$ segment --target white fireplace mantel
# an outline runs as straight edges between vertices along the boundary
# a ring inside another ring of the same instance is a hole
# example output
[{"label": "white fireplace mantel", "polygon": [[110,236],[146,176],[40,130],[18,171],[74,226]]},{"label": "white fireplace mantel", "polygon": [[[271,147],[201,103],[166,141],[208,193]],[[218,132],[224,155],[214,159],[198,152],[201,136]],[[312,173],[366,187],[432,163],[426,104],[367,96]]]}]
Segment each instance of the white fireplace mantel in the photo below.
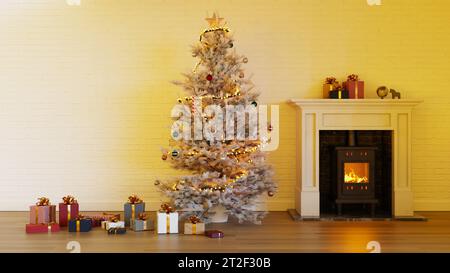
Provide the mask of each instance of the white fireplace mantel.
[{"label": "white fireplace mantel", "polygon": [[414,214],[411,172],[411,109],[423,101],[404,99],[397,100],[389,99],[346,99],[342,100],[332,99],[291,99],[290,102],[294,103],[299,107],[298,122],[298,136],[301,141],[299,152],[299,165],[300,172],[295,191],[295,204],[297,212],[303,217],[320,217],[319,162],[319,130],[392,130],[392,145],[393,154],[392,158],[393,216],[397,217],[410,216]]}]

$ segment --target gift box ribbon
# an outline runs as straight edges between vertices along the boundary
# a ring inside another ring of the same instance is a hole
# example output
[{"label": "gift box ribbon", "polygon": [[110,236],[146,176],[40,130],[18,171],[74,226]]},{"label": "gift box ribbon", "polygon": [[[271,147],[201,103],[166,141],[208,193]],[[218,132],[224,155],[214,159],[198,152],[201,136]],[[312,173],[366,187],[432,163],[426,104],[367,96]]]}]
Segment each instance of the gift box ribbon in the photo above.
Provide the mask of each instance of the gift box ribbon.
[{"label": "gift box ribbon", "polygon": [[39,206],[35,206],[35,224],[38,224],[39,208]]},{"label": "gift box ribbon", "polygon": [[50,204],[49,198],[44,197],[40,197],[39,199],[38,197],[38,203],[37,201],[36,206],[49,206]]},{"label": "gift box ribbon", "polygon": [[141,213],[138,215],[138,219],[143,221],[143,230],[147,230],[147,221],[148,217],[146,213]]},{"label": "gift box ribbon", "polygon": [[170,204],[165,203],[161,205],[160,212],[166,213],[166,232],[169,233],[170,233],[170,213],[171,213],[175,211],[176,210],[169,205]]},{"label": "gift box ribbon", "polygon": [[63,202],[67,207],[67,221],[70,221],[71,219],[71,205],[78,202],[77,201],[74,196],[68,195],[63,197],[62,198]]},{"label": "gift box ribbon", "polygon": [[131,205],[132,212],[132,216],[131,219],[135,219],[136,217],[135,208],[135,204],[138,204],[143,202],[143,200],[139,198],[136,194],[134,194],[128,197],[128,203],[132,204]]},{"label": "gift box ribbon", "polygon": [[139,198],[136,194],[134,194],[128,197],[128,203],[132,204],[136,204],[144,202],[143,201],[143,200]]},{"label": "gift box ribbon", "polygon": [[196,234],[196,224],[200,222],[200,218],[195,215],[193,215],[189,217],[189,221],[191,222],[192,226],[192,234]]},{"label": "gift box ribbon", "polygon": [[82,215],[80,214],[79,214],[76,218],[76,231],[79,232],[80,230],[81,219],[82,220],[86,218]]},{"label": "gift box ribbon", "polygon": [[170,233],[170,214],[168,214],[170,213],[166,214],[166,233]]}]

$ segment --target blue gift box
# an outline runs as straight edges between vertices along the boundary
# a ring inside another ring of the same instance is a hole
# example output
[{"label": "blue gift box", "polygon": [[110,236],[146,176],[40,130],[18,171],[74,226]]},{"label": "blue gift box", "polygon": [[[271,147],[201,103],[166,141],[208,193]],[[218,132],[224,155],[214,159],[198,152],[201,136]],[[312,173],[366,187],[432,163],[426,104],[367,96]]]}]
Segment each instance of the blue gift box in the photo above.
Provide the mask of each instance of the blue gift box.
[{"label": "blue gift box", "polygon": [[125,226],[129,227],[131,223],[131,219],[136,219],[140,213],[144,213],[145,211],[145,203],[143,202],[139,203],[134,203],[136,204],[129,203],[125,203],[124,206],[124,216]]},{"label": "blue gift box", "polygon": [[92,227],[92,223],[91,219],[82,219],[78,220],[75,219],[71,220],[70,220],[68,224],[68,231],[71,232],[88,232],[90,231]]}]

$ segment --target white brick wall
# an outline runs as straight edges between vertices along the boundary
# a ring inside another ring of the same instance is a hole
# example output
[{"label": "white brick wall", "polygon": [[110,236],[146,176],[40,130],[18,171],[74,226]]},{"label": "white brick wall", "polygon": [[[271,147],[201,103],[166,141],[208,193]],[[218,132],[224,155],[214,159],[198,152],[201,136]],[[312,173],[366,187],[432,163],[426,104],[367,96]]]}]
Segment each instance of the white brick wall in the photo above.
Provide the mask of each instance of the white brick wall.
[{"label": "white brick wall", "polygon": [[358,73],[366,82],[367,97],[375,97],[375,88],[383,83],[401,91],[404,97],[425,99],[425,103],[414,112],[413,143],[413,178],[416,209],[429,210],[450,210],[450,149],[446,147],[450,139],[449,112],[450,100],[446,79],[450,73],[448,65],[450,57],[449,19],[450,3],[446,1],[384,1],[381,7],[369,7],[364,0],[295,1],[291,0],[264,1],[90,0],[81,0],[81,6],[67,6],[63,0],[1,0],[0,8],[0,210],[24,210],[41,195],[49,196],[55,204],[62,195],[70,193],[78,197],[83,210],[120,209],[129,193],[140,193],[154,210],[162,199],[153,186],[153,179],[169,177],[175,173],[167,163],[160,160],[160,147],[168,144],[170,120],[168,116],[171,107],[182,92],[168,82],[181,77],[180,73],[191,68],[195,63],[189,52],[189,45],[197,40],[199,32],[206,26],[203,17],[217,9],[235,32],[237,51],[248,56],[247,75],[252,75],[264,103],[280,103],[281,135],[280,148],[270,156],[280,185],[279,193],[269,200],[268,207],[274,211],[293,207],[296,169],[295,109],[284,102],[290,98],[315,98],[321,96],[321,83],[324,77],[332,75],[342,78],[351,73]]}]

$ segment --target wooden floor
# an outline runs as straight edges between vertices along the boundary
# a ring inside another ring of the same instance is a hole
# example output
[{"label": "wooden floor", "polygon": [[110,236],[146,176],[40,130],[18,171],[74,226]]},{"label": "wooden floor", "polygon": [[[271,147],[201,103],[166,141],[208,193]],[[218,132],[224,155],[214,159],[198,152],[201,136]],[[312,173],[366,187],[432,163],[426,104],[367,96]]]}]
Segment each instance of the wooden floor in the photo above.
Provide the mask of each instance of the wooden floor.
[{"label": "wooden floor", "polygon": [[152,232],[137,232],[129,231],[124,235],[109,235],[103,230],[97,227],[88,233],[69,233],[65,230],[52,234],[25,234],[25,224],[28,219],[28,212],[0,212],[0,225],[3,229],[0,233],[0,252],[68,252],[65,245],[70,241],[78,241],[81,245],[81,252],[367,252],[366,246],[369,241],[379,241],[382,252],[450,252],[450,212],[423,212],[419,214],[428,218],[428,222],[388,221],[354,222],[334,222],[314,221],[294,222],[286,212],[273,212],[268,215],[262,225],[240,225],[236,223],[216,224],[209,225],[206,229],[219,229],[225,232],[225,237],[221,239],[213,239],[198,235],[185,235],[181,234],[165,235],[158,235]]}]

